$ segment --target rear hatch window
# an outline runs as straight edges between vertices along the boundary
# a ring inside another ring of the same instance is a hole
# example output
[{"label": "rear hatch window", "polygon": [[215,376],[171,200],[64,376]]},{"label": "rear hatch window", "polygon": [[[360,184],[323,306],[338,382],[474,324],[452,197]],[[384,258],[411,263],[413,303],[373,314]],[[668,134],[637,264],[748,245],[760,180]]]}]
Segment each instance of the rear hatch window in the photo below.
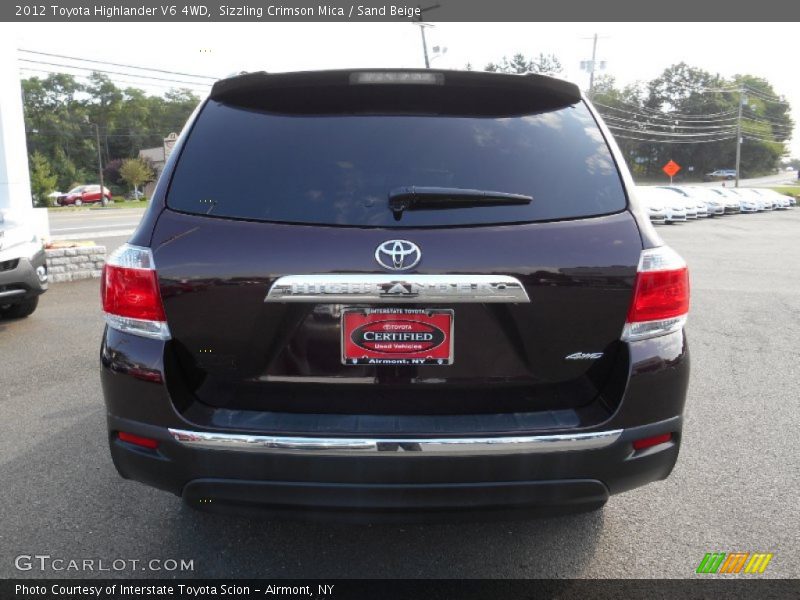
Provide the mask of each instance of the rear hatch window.
[{"label": "rear hatch window", "polygon": [[[604,215],[624,210],[626,199],[616,165],[596,122],[584,102],[512,116],[417,114],[292,114],[211,99],[202,109],[176,166],[166,202],[171,209],[185,213],[270,222],[368,227],[412,227],[476,225],[544,221]],[[409,186],[476,190],[531,196],[531,203],[404,211],[399,221],[388,205],[391,190]]]}]

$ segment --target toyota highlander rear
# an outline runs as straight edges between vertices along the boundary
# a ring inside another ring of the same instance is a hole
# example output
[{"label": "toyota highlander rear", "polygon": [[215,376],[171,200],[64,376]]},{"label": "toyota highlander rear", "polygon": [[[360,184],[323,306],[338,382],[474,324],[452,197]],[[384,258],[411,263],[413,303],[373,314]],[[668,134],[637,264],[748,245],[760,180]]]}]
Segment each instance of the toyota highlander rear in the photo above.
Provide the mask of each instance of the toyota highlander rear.
[{"label": "toyota highlander rear", "polygon": [[175,493],[196,508],[388,518],[432,514],[442,517],[489,509],[508,515],[597,509],[613,494],[667,477],[677,460],[689,365],[684,331],[689,299],[688,273],[683,259],[661,242],[631,193],[634,188],[621,156],[600,118],[573,84],[537,75],[518,76],[467,72],[386,70],[243,75],[218,82],[187,125],[162,174],[145,217],[132,239],[108,260],[101,286],[107,325],[100,352],[112,458],[121,475]]}]

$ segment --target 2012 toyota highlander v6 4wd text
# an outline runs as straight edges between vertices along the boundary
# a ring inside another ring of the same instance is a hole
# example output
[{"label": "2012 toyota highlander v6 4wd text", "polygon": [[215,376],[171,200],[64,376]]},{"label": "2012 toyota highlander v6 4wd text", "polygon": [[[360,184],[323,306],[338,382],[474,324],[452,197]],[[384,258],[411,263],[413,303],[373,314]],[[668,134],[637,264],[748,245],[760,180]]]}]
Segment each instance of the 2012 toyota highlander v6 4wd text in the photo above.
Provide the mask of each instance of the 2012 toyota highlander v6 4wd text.
[{"label": "2012 toyota highlander v6 4wd text", "polygon": [[543,76],[441,71],[358,70],[275,74],[245,74],[217,82],[185,128],[161,176],[147,212],[132,239],[109,259],[102,279],[102,299],[107,325],[100,350],[111,454],[120,475],[175,493],[197,508],[370,518],[444,517],[486,511],[515,516],[598,509],[612,495],[668,476],[678,456],[689,365],[684,326],[690,302],[686,263],[659,239],[632,194],[635,189],[618,149],[596,112],[573,84]]}]

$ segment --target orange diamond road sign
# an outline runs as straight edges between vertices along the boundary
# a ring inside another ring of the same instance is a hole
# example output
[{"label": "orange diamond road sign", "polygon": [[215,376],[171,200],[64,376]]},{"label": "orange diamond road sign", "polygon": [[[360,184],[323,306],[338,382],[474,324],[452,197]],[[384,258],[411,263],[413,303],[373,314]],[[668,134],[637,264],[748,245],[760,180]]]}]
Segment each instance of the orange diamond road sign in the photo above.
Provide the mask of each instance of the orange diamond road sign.
[{"label": "orange diamond road sign", "polygon": [[671,160],[663,166],[662,169],[670,178],[674,177],[681,169],[680,165]]}]

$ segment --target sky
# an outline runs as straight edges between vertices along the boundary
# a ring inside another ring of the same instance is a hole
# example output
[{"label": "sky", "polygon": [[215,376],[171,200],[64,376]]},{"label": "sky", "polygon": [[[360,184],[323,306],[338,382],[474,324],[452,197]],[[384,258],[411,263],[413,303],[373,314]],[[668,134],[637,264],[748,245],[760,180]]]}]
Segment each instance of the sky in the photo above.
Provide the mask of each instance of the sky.
[{"label": "sky", "polygon": [[[419,27],[410,23],[262,23],[46,23],[0,24],[0,35],[15,35],[18,48],[217,77],[226,76],[239,71],[282,71],[361,67],[424,67]],[[588,88],[588,75],[580,70],[580,61],[591,58],[592,35],[599,34],[597,59],[607,61],[606,74],[613,75],[621,85],[654,78],[667,66],[681,61],[724,76],[747,73],[768,78],[777,93],[789,100],[794,120],[800,124],[800,62],[797,58],[797,26],[791,23],[434,23],[427,31],[429,51],[436,45],[448,51],[434,58],[431,67],[462,69],[468,62],[479,68],[492,61],[520,52],[526,55],[555,54],[565,67],[561,76]],[[796,134],[790,145],[791,155],[800,158],[800,134]],[[106,42],[97,45],[86,38],[100,33]],[[163,93],[164,88],[139,85],[152,93]],[[26,68],[55,68],[25,63]],[[56,58],[37,57],[43,61],[59,62]],[[31,59],[38,58],[21,52],[18,56]]]}]

